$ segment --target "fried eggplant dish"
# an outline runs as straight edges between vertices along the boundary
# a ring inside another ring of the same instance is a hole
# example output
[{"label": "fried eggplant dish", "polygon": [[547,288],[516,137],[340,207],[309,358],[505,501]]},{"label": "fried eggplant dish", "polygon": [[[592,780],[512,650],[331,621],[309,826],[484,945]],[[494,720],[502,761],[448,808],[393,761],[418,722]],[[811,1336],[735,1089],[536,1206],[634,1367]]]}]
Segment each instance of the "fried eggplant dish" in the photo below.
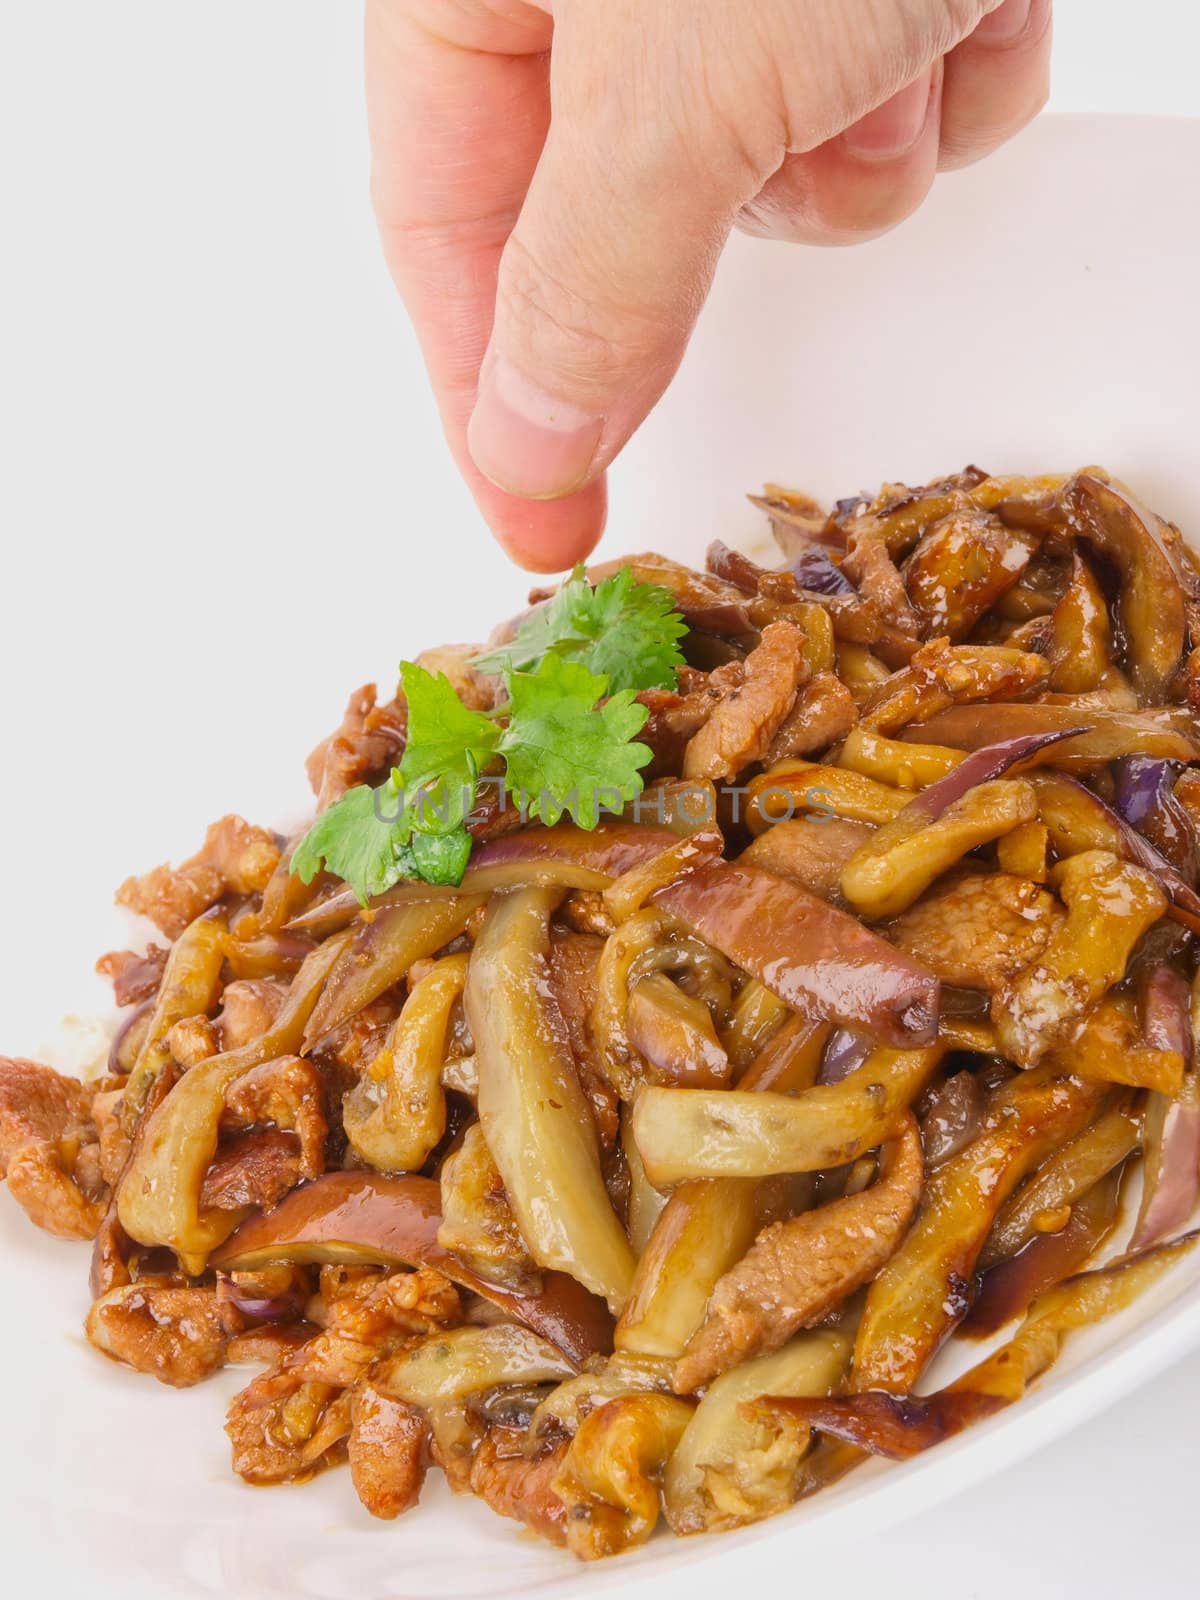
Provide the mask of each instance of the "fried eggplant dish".
[{"label": "fried eggplant dish", "polygon": [[[972,468],[921,488],[892,484],[825,509],[772,486],[760,498],[784,560],[767,568],[718,542],[700,572],[651,553],[577,572],[479,645],[437,648],[404,663],[393,699],[363,687],[308,763],[317,816],[291,839],[225,816],[190,860],[125,882],[117,901],[154,922],[163,942],[101,958],[123,1014],[104,1070],[85,1082],[24,1059],[0,1058],[0,1174],[31,1220],[57,1237],[93,1240],[87,1338],[103,1355],[178,1388],[236,1362],[258,1367],[226,1418],[234,1471],[252,1485],[296,1483],[345,1460],[366,1511],[390,1519],[415,1505],[428,1469],[585,1560],[634,1548],[662,1521],[677,1534],[728,1529],[774,1515],[875,1455],[908,1458],[1009,1404],[1054,1363],[1067,1334],[1116,1313],[1190,1249],[1199,1182],[1200,569],[1179,533],[1097,467],[1067,477],[1001,478]],[[949,1335],[992,1339],[949,1385],[927,1370]]]}]

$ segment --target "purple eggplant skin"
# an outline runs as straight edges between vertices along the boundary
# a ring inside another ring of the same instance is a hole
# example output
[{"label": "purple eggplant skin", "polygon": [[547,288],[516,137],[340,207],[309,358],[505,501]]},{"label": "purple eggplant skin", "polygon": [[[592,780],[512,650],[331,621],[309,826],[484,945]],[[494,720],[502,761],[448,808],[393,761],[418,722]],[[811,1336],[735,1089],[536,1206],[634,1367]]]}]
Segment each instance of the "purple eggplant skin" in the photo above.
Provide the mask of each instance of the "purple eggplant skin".
[{"label": "purple eggplant skin", "polygon": [[791,573],[805,591],[829,596],[836,595],[856,595],[857,591],[852,583],[821,547],[813,544],[802,550],[784,566]]},{"label": "purple eggplant skin", "polygon": [[936,821],[948,807],[977,785],[999,778],[1019,763],[1029,761],[1047,747],[1088,731],[1085,726],[1020,735],[974,750],[953,770],[921,792],[909,805],[908,811],[924,813],[930,821]]},{"label": "purple eggplant skin", "polygon": [[1140,755],[1127,755],[1114,761],[1111,768],[1114,781],[1114,808],[1123,819],[1145,837],[1190,884],[1195,884],[1200,863],[1200,841],[1190,815],[1174,794],[1174,786],[1181,769],[1181,763]]}]

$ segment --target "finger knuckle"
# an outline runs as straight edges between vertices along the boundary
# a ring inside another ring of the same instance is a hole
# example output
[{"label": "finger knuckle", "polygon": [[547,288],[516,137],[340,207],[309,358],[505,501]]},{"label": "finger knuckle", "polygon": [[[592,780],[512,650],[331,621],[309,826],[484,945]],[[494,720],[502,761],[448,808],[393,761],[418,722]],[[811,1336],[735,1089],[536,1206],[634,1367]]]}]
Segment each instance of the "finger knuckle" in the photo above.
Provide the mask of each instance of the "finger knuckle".
[{"label": "finger knuckle", "polygon": [[571,281],[515,234],[509,240],[502,267],[499,294],[500,316],[519,327],[534,360],[552,362],[558,371],[581,386],[600,375],[641,368],[653,360],[665,333],[658,318],[644,309]]}]

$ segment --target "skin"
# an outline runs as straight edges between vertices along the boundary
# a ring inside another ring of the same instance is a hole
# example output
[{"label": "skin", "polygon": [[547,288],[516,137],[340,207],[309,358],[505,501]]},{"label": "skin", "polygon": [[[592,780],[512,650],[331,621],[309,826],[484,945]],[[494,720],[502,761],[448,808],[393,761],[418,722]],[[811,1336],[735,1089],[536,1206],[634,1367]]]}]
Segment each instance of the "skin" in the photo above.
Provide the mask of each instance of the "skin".
[{"label": "skin", "polygon": [[494,534],[514,559],[531,570],[556,571],[587,555],[601,536],[605,513],[605,471],[674,376],[731,228],[803,243],[844,244],[875,237],[917,209],[938,170],[963,166],[994,150],[1035,116],[1047,93],[1051,0],[754,0],[447,0],[367,0],[366,67],[374,202],[388,264],[415,323],[452,452]]}]

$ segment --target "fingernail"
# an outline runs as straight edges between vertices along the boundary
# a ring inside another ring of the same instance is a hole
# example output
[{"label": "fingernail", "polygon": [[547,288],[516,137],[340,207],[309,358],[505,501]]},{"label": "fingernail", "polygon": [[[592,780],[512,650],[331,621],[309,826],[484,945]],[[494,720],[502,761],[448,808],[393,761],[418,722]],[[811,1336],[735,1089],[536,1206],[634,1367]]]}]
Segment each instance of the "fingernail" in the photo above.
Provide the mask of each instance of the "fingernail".
[{"label": "fingernail", "polygon": [[1002,0],[1001,4],[981,20],[976,27],[973,37],[988,44],[1008,44],[1020,36],[1029,23],[1033,0]]},{"label": "fingernail", "polygon": [[931,86],[931,73],[925,73],[845,130],[841,136],[843,143],[850,152],[861,159],[880,161],[894,159],[908,152],[917,142],[925,128],[929,109]]},{"label": "fingernail", "polygon": [[600,442],[604,419],[591,416],[576,406],[551,396],[524,376],[511,362],[501,356],[486,364],[466,437],[474,463],[487,478],[507,492],[531,498],[554,498],[577,488],[585,479]]}]

